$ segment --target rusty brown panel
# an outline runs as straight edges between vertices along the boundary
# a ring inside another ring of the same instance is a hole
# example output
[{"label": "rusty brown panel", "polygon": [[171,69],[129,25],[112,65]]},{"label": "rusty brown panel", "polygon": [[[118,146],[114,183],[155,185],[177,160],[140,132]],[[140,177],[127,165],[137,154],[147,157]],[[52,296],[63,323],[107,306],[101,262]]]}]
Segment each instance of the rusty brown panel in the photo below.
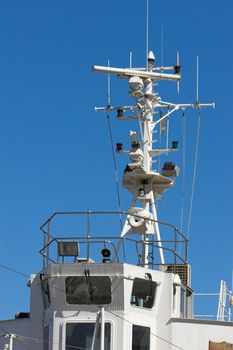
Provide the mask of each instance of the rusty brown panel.
[{"label": "rusty brown panel", "polygon": [[217,343],[210,341],[209,342],[209,350],[233,350],[233,344],[232,344],[225,342]]}]

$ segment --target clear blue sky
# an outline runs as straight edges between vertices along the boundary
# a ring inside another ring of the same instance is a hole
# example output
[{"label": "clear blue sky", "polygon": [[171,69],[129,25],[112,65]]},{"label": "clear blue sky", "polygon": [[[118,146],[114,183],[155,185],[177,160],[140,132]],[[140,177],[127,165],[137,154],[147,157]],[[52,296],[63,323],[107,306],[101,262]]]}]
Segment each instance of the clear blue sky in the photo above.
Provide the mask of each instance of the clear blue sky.
[{"label": "clear blue sky", "polygon": [[[90,71],[93,64],[106,65],[109,57],[113,66],[126,67],[129,61],[129,51],[133,50],[133,64],[141,67],[145,62],[145,0],[91,0],[60,0],[52,1],[0,0],[0,67],[1,71],[0,90],[1,101],[0,124],[0,263],[29,275],[41,269],[41,259],[38,252],[42,245],[42,237],[38,228],[54,211],[85,210],[117,210],[113,163],[105,114],[95,113],[93,107],[107,104],[107,77]],[[164,27],[164,61],[166,65],[175,64],[176,50],[180,51],[182,70],[181,94],[177,97],[174,84],[162,84],[158,91],[164,99],[179,102],[196,102],[195,74],[196,54],[200,57],[200,83],[199,94],[201,102],[216,102],[216,110],[202,110],[200,143],[190,240],[189,254],[192,267],[192,286],[198,292],[217,292],[222,278],[230,285],[233,266],[233,234],[232,186],[233,168],[232,144],[233,132],[232,111],[233,71],[232,22],[233,4],[231,0],[217,1],[207,0],[175,1],[150,0],[149,48],[154,50],[157,62],[161,63],[161,22]],[[16,312],[29,310],[29,291],[26,285],[27,279],[0,267],[0,319],[12,318]],[[176,186],[165,195],[166,200],[159,204],[159,217],[180,226],[181,181],[180,177]],[[197,121],[196,113],[187,111],[187,136],[186,223],[191,184]],[[126,82],[112,79],[112,105],[129,104],[128,89]],[[118,124],[112,116],[114,142],[122,141],[128,147],[128,124]],[[170,122],[174,139],[180,138],[181,112]],[[122,209],[127,210],[130,197],[121,189]],[[127,157],[119,156],[117,160],[120,175],[127,161]],[[180,165],[181,157],[177,156],[176,160]]]}]

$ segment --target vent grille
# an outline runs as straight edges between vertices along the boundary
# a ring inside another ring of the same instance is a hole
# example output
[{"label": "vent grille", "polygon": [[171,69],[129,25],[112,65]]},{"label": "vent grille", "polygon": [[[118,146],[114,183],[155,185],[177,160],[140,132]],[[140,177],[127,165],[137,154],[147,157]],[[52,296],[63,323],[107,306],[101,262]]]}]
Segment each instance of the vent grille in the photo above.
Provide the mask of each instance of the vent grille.
[{"label": "vent grille", "polygon": [[161,265],[160,268],[161,271],[168,272],[176,273],[178,274],[180,278],[182,283],[189,287],[191,287],[191,266],[187,264],[177,264],[175,265]]}]

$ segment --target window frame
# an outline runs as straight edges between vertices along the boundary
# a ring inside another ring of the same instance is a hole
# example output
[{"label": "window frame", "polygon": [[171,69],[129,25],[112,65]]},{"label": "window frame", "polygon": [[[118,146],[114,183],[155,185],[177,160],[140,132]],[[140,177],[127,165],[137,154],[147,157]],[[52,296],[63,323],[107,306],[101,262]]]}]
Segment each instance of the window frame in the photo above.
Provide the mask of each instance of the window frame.
[{"label": "window frame", "polygon": [[[63,325],[63,330],[62,335],[63,333],[62,342],[62,349],[64,349],[66,350],[66,330],[67,324],[91,324],[95,325],[96,321],[96,319],[91,320],[89,319],[85,319],[77,321],[72,319],[73,320],[69,319],[71,320],[67,320]],[[110,325],[110,350],[114,349],[113,348],[113,340],[114,328],[114,324],[113,320],[105,319],[105,325],[108,324]],[[100,323],[100,328],[101,326],[101,321]]]},{"label": "window frame", "polygon": [[41,288],[43,303],[44,309],[47,310],[51,305],[51,296],[50,287],[49,278],[45,278],[47,279],[41,279]]},{"label": "window frame", "polygon": [[68,278],[76,278],[85,279],[85,276],[81,275],[76,275],[72,276],[72,275],[70,276],[66,276],[64,280],[65,299],[67,305],[83,305],[87,306],[98,305],[110,305],[112,302],[112,280],[111,276],[107,275],[108,276],[102,275],[92,275],[89,277],[90,279],[95,278],[108,278],[109,282],[110,286],[109,284],[110,292],[109,301],[104,303],[97,302],[95,301],[86,303],[88,302],[82,303],[84,302],[76,303],[77,302],[73,303],[68,302],[67,297],[67,287],[66,282]]},{"label": "window frame", "polygon": [[[147,279],[139,277],[135,277],[133,280],[132,289],[131,288],[130,302],[130,306],[135,308],[139,308],[145,310],[152,311],[154,309],[156,300],[157,290],[159,283],[151,279]],[[152,283],[153,285],[154,283],[154,293],[153,298],[152,305],[151,307],[147,307],[133,304],[132,301],[133,294],[134,284],[136,280],[139,280]]]},{"label": "window frame", "polygon": [[[132,343],[131,344],[131,350],[134,350],[133,347],[135,344],[133,343],[134,337],[134,327],[139,327],[144,328],[149,330],[149,343],[145,345],[147,345],[147,349],[145,350],[150,350],[151,346],[151,327],[147,326],[144,326],[136,324],[132,324],[131,333],[131,339]],[[141,349],[139,350],[143,350],[145,349]]]},{"label": "window frame", "polygon": [[[47,325],[43,326],[43,350],[49,350],[50,348],[50,324],[45,324]],[[45,339],[45,336],[47,336],[47,339]],[[46,332],[47,329],[47,334]]]}]

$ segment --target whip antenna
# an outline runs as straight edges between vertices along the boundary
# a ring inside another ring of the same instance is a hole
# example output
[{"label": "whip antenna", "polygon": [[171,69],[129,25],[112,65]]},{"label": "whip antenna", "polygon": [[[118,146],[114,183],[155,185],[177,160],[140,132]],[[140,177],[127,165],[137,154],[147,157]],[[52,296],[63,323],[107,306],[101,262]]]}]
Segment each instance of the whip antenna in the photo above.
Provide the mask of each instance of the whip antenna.
[{"label": "whip antenna", "polygon": [[[176,69],[179,70],[180,73],[180,62],[179,64],[180,60],[179,57],[179,53],[177,50],[176,59]],[[180,82],[178,79],[177,84],[177,92],[179,95],[180,89]]]},{"label": "whip antenna", "polygon": [[[110,73],[108,73],[108,90],[107,88],[108,93],[107,91],[108,97],[107,99],[108,107],[112,106],[111,105],[111,86]],[[108,59],[108,67],[110,67],[110,59]]]},{"label": "whip antenna", "polygon": [[196,65],[196,101],[198,104],[199,98],[199,56],[197,56]]},{"label": "whip antenna", "polygon": [[148,70],[148,54],[149,48],[148,50],[149,34],[149,0],[146,0],[146,70]]},{"label": "whip antenna", "polygon": [[[114,170],[115,174],[115,178],[117,197],[117,201],[119,213],[120,212],[122,211],[121,206],[120,194],[118,177],[118,173],[116,159],[113,144],[113,140],[111,124],[109,115],[108,113],[107,117],[109,132],[110,139],[111,145],[112,154],[113,158]],[[107,99],[107,109],[110,109],[111,107],[111,82],[110,73],[108,73],[108,86],[107,90],[108,94]],[[120,224],[121,230],[123,226],[122,223],[122,217],[120,213]],[[110,67],[110,59],[108,59],[108,67]]]},{"label": "whip antenna", "polygon": [[161,23],[161,65],[163,68],[164,62],[164,29],[163,20]]},{"label": "whip antenna", "polygon": [[132,68],[132,52],[130,49],[129,56],[129,67]]}]

